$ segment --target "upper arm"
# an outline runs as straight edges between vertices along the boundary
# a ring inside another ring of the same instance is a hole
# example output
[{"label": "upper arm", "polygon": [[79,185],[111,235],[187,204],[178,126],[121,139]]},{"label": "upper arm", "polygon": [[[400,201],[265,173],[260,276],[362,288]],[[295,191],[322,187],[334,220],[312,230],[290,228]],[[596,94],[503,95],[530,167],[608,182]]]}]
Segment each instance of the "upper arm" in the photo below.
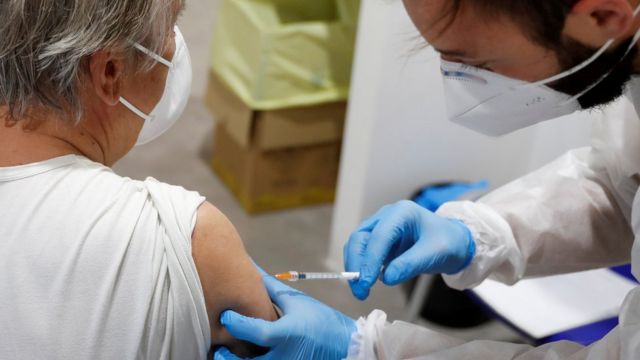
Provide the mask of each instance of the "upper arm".
[{"label": "upper arm", "polygon": [[237,353],[251,355],[246,352],[251,351],[250,347],[233,339],[219,323],[219,317],[222,312],[228,309],[250,316],[270,320],[275,320],[276,314],[256,267],[246,252],[242,242],[236,230],[229,220],[217,209],[209,203],[204,203],[198,210],[196,225],[192,236],[193,246],[193,255],[204,293],[211,329],[213,345],[224,345],[229,347]]}]

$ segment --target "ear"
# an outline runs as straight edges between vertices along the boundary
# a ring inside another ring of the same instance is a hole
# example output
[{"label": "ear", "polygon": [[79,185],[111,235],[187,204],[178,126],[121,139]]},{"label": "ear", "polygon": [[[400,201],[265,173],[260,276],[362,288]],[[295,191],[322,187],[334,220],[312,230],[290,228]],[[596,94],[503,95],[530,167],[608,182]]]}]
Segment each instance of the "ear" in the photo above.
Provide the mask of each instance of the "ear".
[{"label": "ear", "polygon": [[568,36],[578,41],[583,44],[594,48],[598,48],[605,44],[608,40],[630,36],[630,32],[634,21],[633,9],[627,0],[580,0],[575,5],[567,17],[564,30],[564,35]]},{"label": "ear", "polygon": [[98,98],[110,106],[114,106],[118,104],[120,99],[122,83],[124,76],[125,68],[123,58],[112,51],[106,50],[100,50],[89,57],[89,74],[93,88]]}]

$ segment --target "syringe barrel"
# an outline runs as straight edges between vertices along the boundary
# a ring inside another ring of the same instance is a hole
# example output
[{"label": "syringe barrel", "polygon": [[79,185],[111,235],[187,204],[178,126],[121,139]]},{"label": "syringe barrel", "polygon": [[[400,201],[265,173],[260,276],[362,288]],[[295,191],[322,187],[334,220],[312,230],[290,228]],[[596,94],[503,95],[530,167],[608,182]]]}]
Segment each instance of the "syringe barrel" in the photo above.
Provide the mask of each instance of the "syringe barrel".
[{"label": "syringe barrel", "polygon": [[359,273],[349,273],[345,272],[341,273],[317,272],[310,272],[306,273],[299,273],[299,279],[302,280],[304,279],[309,280],[320,280],[335,279],[339,279],[354,280],[359,278]]}]

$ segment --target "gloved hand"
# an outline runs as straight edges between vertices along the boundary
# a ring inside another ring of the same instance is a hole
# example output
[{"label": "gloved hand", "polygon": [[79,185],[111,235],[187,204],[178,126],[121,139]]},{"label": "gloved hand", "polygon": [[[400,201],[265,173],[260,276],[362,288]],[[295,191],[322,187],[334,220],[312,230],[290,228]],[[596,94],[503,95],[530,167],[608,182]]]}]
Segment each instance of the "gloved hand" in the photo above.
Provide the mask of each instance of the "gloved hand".
[{"label": "gloved hand", "polygon": [[444,204],[448,202],[457,200],[464,196],[468,196],[472,194],[479,195],[480,192],[488,189],[489,185],[488,181],[483,180],[473,183],[454,183],[438,186],[433,186],[426,188],[418,195],[413,199],[416,203],[429,210],[435,212]]},{"label": "gloved hand", "polygon": [[475,254],[475,243],[469,230],[462,222],[441,217],[410,201],[402,201],[395,204],[386,206],[362,224],[351,236],[344,249],[345,269],[349,272],[361,272],[360,280],[350,282],[353,295],[362,300],[367,298],[371,289],[384,269],[382,280],[386,285],[397,285],[423,273],[437,273],[454,274],[460,272],[470,264]]},{"label": "gloved hand", "polygon": [[[284,312],[284,316],[275,322],[269,322],[264,320],[246,317],[232,311],[226,311],[221,316],[221,323],[235,338],[271,349],[266,355],[256,358],[261,360],[300,359],[342,359],[347,356],[352,334],[358,329],[354,320],[297,290],[290,288],[262,271],[263,281],[273,302]],[[215,352],[214,360],[235,360],[239,359],[226,348],[220,348]]]}]

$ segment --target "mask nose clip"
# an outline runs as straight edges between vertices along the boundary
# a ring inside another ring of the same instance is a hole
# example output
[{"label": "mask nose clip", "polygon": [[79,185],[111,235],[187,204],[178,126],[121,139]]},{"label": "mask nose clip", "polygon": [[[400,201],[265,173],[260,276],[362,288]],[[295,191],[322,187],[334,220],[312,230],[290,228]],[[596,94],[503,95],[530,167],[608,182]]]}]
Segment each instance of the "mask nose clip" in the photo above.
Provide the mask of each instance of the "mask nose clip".
[{"label": "mask nose clip", "polygon": [[441,72],[443,76],[451,80],[455,80],[469,82],[473,82],[473,83],[486,85],[488,82],[486,79],[479,75],[472,74],[472,73],[461,70],[448,70],[441,67]]}]

